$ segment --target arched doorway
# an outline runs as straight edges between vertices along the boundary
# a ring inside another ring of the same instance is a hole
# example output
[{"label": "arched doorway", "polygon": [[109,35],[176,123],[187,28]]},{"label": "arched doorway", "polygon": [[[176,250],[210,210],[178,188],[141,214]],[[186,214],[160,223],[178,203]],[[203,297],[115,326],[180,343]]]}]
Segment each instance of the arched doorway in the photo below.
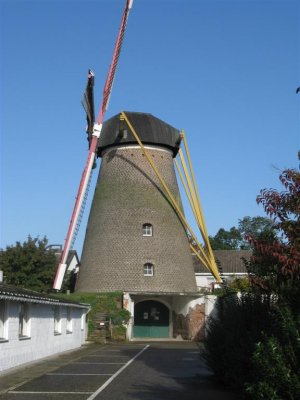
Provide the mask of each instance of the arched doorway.
[{"label": "arched doorway", "polygon": [[136,304],[134,308],[134,328],[133,332],[135,337],[144,338],[169,338],[169,309],[165,305],[160,302],[153,300],[145,300],[147,301],[142,301]]}]

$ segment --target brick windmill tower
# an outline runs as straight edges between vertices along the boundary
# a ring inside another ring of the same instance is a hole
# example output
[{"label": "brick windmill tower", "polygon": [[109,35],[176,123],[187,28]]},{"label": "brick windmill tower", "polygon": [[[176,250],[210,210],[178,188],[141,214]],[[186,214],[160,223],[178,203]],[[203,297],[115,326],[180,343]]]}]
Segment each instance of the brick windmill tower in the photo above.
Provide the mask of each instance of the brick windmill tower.
[{"label": "brick windmill tower", "polygon": [[[125,121],[120,121],[120,116],[116,115],[104,123],[97,150],[98,155],[102,161],[86,232],[77,287],[77,291],[94,292],[106,292],[113,291],[167,293],[195,292],[196,288],[193,267],[193,260],[185,229],[182,225],[174,209],[165,195],[164,191]],[[180,134],[178,130],[150,114],[133,112],[125,112],[138,131],[141,139],[178,203],[181,204],[180,196],[173,164],[173,158],[178,152],[180,141]]]},{"label": "brick windmill tower", "polygon": [[[198,297],[193,266],[193,259],[185,228],[166,195],[158,179],[125,121],[120,121],[120,115],[116,115],[104,123],[97,149],[97,154],[102,160],[87,227],[76,289],[82,292],[102,292],[121,291],[124,295],[124,305],[131,313],[133,317],[128,328],[128,338],[138,337],[170,338],[178,336],[180,329],[181,312],[184,308],[188,310],[190,302],[194,302]],[[126,112],[127,116],[138,131],[141,140],[159,170],[177,203],[182,208],[174,167],[173,160],[179,150],[180,134],[178,130],[150,114],[133,112]]]},{"label": "brick windmill tower", "polygon": [[[183,136],[173,127],[150,114],[133,112],[123,113],[115,116],[103,123],[110,96],[132,0],[126,0],[120,27],[105,85],[99,114],[95,120],[93,97],[94,73],[90,70],[88,76],[88,82],[83,103],[87,113],[89,150],[87,159],[80,183],[68,231],[53,286],[56,291],[61,289],[67,265],[68,254],[74,243],[81,219],[95,157],[101,157],[102,161],[88,222],[76,290],[82,292],[104,292],[121,291],[124,295],[124,307],[131,312],[132,318],[128,327],[128,338],[137,337],[176,337],[182,330],[182,319],[195,305],[199,296],[196,292],[196,283],[193,268],[192,250],[215,276],[219,280],[196,191],[191,187],[189,198],[205,243],[205,249],[196,239],[184,216],[173,163],[178,152],[181,157],[180,141]],[[188,243],[187,232],[192,236],[194,242]],[[193,176],[188,181],[189,186],[194,180]],[[139,133],[137,136],[132,124]]]}]

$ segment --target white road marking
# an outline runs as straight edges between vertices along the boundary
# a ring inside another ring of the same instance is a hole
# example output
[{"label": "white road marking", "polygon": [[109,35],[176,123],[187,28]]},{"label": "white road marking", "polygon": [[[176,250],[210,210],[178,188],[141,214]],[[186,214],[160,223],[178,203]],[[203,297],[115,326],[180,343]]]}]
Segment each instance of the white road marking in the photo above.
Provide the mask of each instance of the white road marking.
[{"label": "white road marking", "polygon": [[90,396],[85,400],[92,400],[108,386],[118,375],[122,372],[138,357],[151,345],[147,345],[140,351],[122,367],[113,375],[101,386]]},{"label": "white road marking", "polygon": [[26,380],[22,382],[12,386],[6,391],[9,392],[23,385],[29,381],[27,380]]}]

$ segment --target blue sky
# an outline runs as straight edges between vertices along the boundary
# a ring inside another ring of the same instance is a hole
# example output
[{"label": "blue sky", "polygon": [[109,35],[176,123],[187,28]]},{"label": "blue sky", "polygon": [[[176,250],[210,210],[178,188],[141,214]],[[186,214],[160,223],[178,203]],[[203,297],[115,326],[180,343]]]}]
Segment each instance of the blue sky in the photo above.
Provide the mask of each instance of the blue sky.
[{"label": "blue sky", "polygon": [[[279,171],[287,167],[297,167],[300,127],[300,96],[294,93],[300,84],[299,66],[300,42],[299,34],[300,6],[299,1],[279,0],[252,1],[248,0],[224,1],[178,0],[135,0],[129,20],[123,48],[106,119],[122,110],[149,112],[180,129],[185,129],[191,151],[208,231],[213,236],[221,226],[228,229],[245,216],[265,215],[262,208],[256,205],[256,197],[262,187],[280,188],[278,179]],[[96,72],[95,99],[97,111],[101,100],[102,92],[125,0],[78,1],[72,0],[0,0],[1,50],[0,84],[1,158],[1,247],[25,240],[29,234],[42,237],[46,235],[51,243],[63,243],[67,230],[79,182],[87,155],[87,145],[85,131],[85,114],[80,102],[85,87],[88,67]],[[74,249],[80,254],[89,210],[88,206]],[[95,173],[89,199],[90,204],[97,173]]]}]

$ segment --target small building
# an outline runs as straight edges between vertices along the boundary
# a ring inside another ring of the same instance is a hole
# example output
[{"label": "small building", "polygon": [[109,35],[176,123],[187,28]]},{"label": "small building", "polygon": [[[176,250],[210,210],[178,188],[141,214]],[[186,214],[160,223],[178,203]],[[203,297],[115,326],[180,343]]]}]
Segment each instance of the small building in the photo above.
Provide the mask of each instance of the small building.
[{"label": "small building", "polygon": [[87,330],[86,317],[89,310],[89,305],[77,303],[65,300],[60,300],[53,296],[15,287],[11,285],[0,284],[0,372],[22,364],[69,350],[78,348],[85,342],[87,335]]},{"label": "small building", "polygon": [[[222,279],[229,283],[235,279],[240,278],[247,277],[248,275],[243,259],[249,261],[252,254],[252,250],[214,250],[214,254]],[[194,262],[194,266],[196,281],[197,286],[198,290],[212,290],[215,288],[219,287],[211,273],[204,267],[196,256],[193,256]]]},{"label": "small building", "polygon": [[142,338],[153,339],[184,340],[193,340],[197,341],[204,338],[205,326],[205,321],[211,312],[210,308],[210,301],[207,296],[199,296],[199,293],[159,293],[125,292],[123,298],[123,307],[131,313],[131,317],[127,329],[127,340],[139,340]]}]

